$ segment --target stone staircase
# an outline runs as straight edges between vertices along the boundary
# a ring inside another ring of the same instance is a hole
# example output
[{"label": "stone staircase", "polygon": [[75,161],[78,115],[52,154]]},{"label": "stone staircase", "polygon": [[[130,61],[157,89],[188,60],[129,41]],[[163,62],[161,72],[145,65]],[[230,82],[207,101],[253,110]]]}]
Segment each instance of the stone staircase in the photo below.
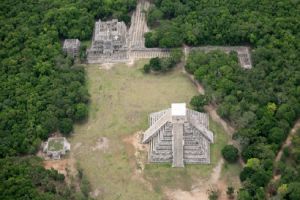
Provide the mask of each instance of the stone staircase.
[{"label": "stone staircase", "polygon": [[184,123],[184,127],[183,125],[184,130],[183,139],[184,137],[183,155],[183,159],[184,163],[209,163],[209,158],[206,157],[206,153],[209,149],[208,150],[209,146],[201,135],[202,134],[198,133],[196,129],[188,123]]},{"label": "stone staircase", "polygon": [[172,145],[172,124],[169,122],[162,128],[161,133],[162,134],[158,134],[154,139],[153,137],[152,144],[152,152],[150,152],[150,154],[149,161],[152,162],[160,163],[167,162],[172,162],[173,158]]},{"label": "stone staircase", "polygon": [[173,161],[172,166],[175,167],[184,167],[183,156],[183,137],[184,127],[183,123],[175,123],[174,122],[172,131],[173,137],[173,142],[172,140],[173,146],[172,144],[173,157]]},{"label": "stone staircase", "polygon": [[148,1],[144,0],[140,0],[137,5],[136,9],[133,14],[131,20],[131,25],[128,32],[129,32],[129,48],[145,48],[144,42],[145,43],[144,35],[148,30],[146,19],[146,15],[145,11],[149,10],[150,4]]},{"label": "stone staircase", "polygon": [[188,122],[189,121],[193,121],[197,123],[202,125],[203,126],[208,129],[209,127],[209,119],[207,114],[198,112],[190,109],[187,109]]},{"label": "stone staircase", "polygon": [[153,124],[145,131],[143,141],[141,142],[146,143],[151,139],[151,135],[152,137],[154,133],[155,134],[157,135],[159,130],[163,127],[166,123],[171,121],[171,111],[169,108],[161,117],[156,120],[154,124]]}]

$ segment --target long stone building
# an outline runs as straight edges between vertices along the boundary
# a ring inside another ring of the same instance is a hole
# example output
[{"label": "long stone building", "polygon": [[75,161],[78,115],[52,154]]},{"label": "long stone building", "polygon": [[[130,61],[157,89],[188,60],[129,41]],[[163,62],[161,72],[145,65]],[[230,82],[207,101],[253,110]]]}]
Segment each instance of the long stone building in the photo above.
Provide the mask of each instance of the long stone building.
[{"label": "long stone building", "polygon": [[150,127],[145,131],[142,143],[149,143],[148,161],[155,163],[166,163],[171,162],[173,167],[184,167],[184,163],[199,164],[210,164],[210,144],[214,142],[213,133],[208,129],[209,121],[207,114],[198,112],[187,108],[185,103],[175,103],[177,104],[172,104],[170,108],[157,112],[151,113],[149,117],[149,123]]}]

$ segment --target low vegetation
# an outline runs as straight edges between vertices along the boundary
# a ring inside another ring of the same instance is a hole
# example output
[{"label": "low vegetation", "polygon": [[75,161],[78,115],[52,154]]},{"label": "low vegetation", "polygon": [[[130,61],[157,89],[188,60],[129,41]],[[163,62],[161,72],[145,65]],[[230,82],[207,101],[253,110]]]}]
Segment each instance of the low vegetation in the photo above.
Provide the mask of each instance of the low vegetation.
[{"label": "low vegetation", "polygon": [[197,95],[193,97],[190,101],[190,105],[192,106],[194,110],[196,110],[200,112],[204,112],[204,107],[206,104],[207,106],[210,101],[209,98],[209,96],[200,94],[201,95]]},{"label": "low vegetation", "polygon": [[69,187],[64,180],[65,179],[64,175],[60,174],[54,169],[48,170],[44,169],[41,159],[36,157],[26,157],[22,158],[16,157],[9,157],[11,158],[0,159],[0,199],[5,200],[16,199],[47,200],[53,200],[57,199],[66,200],[78,200],[89,199],[89,195],[85,195],[80,191],[76,191],[75,188]]},{"label": "low vegetation", "polygon": [[238,149],[232,145],[227,145],[222,149],[221,153],[222,151],[222,156],[223,156],[225,160],[231,163],[233,163],[237,161],[239,156],[238,153]]},{"label": "low vegetation", "polygon": [[64,145],[64,140],[60,138],[55,138],[51,139],[48,143],[48,149],[51,151],[58,151],[63,149]]},{"label": "low vegetation", "polygon": [[177,65],[181,60],[182,55],[183,55],[181,50],[179,49],[173,49],[172,51],[171,49],[170,57],[164,58],[158,58],[158,57],[150,59],[150,60],[149,64],[145,64],[143,69],[145,73],[150,73],[151,71],[156,72],[165,72],[169,71]]}]

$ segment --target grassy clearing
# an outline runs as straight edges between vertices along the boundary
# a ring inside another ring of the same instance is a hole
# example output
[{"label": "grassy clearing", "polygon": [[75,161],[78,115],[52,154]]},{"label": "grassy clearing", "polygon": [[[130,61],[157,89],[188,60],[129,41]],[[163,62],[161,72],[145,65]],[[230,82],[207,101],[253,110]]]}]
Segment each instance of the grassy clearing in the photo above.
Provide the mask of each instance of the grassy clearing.
[{"label": "grassy clearing", "polygon": [[[129,67],[122,65],[115,66],[109,70],[101,69],[96,65],[86,67],[89,91],[91,95],[90,112],[89,118],[85,124],[76,125],[74,134],[71,139],[72,147],[73,145],[72,153],[80,166],[84,171],[90,181],[93,191],[98,190],[99,192],[98,199],[163,199],[162,188],[164,186],[173,188],[178,187],[185,189],[190,189],[194,181],[207,178],[220,157],[220,150],[227,142],[227,136],[218,125],[211,120],[210,125],[211,130],[215,132],[216,136],[216,143],[211,146],[212,164],[208,165],[187,165],[186,168],[180,169],[171,168],[169,164],[159,165],[147,164],[143,176],[148,181],[153,184],[153,189],[143,182],[134,173],[137,167],[137,165],[132,147],[128,147],[123,141],[124,138],[135,133],[140,130],[145,130],[148,125],[148,114],[151,112],[161,110],[169,107],[172,102],[189,102],[192,96],[197,94],[196,88],[185,75],[181,73],[180,69],[176,69],[172,72],[164,75],[144,75],[141,70],[146,60],[136,62],[135,66]],[[100,137],[104,137],[108,138],[109,144],[109,148],[104,151],[92,149],[97,145],[97,141]]]},{"label": "grassy clearing", "polygon": [[51,139],[48,144],[48,147],[50,151],[59,151],[63,149],[64,145],[64,140],[61,138],[57,138],[59,139]]}]

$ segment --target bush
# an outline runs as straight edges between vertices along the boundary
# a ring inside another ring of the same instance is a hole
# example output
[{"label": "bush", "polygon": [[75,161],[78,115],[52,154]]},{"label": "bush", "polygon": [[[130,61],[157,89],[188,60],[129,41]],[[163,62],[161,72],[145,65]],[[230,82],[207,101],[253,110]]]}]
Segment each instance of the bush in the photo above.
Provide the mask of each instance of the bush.
[{"label": "bush", "polygon": [[145,73],[149,73],[151,69],[150,65],[149,64],[145,64],[143,68],[143,69]]},{"label": "bush", "polygon": [[196,95],[198,96],[194,96],[191,100],[190,103],[193,108],[194,109],[198,111],[203,111],[204,109],[203,107],[209,103],[209,98],[205,95]]},{"label": "bush", "polygon": [[80,103],[76,105],[75,118],[77,120],[82,120],[86,118],[88,114],[88,109],[86,105],[82,103]]},{"label": "bush", "polygon": [[157,57],[150,59],[150,60],[149,64],[145,64],[144,67],[144,71],[145,73],[149,73],[152,69],[152,71],[161,72],[165,72],[169,71],[179,63],[183,54],[181,50],[179,49],[173,49],[170,54],[170,57],[165,58],[161,58]]},{"label": "bush", "polygon": [[156,71],[160,71],[161,69],[161,62],[160,58],[156,57],[151,59],[150,60],[150,66],[152,70]]},{"label": "bush", "polygon": [[238,149],[232,145],[226,145],[222,150],[222,154],[225,160],[231,163],[236,162],[239,156],[238,153]]},{"label": "bush", "polygon": [[217,200],[219,197],[219,193],[221,192],[217,191],[219,190],[213,189],[209,191],[209,200]]},{"label": "bush", "polygon": [[59,123],[59,130],[62,134],[66,135],[70,134],[73,130],[73,124],[72,120],[68,118],[66,118],[62,119]]},{"label": "bush", "polygon": [[227,189],[226,193],[229,199],[234,199],[234,188],[230,186],[227,188]]}]

